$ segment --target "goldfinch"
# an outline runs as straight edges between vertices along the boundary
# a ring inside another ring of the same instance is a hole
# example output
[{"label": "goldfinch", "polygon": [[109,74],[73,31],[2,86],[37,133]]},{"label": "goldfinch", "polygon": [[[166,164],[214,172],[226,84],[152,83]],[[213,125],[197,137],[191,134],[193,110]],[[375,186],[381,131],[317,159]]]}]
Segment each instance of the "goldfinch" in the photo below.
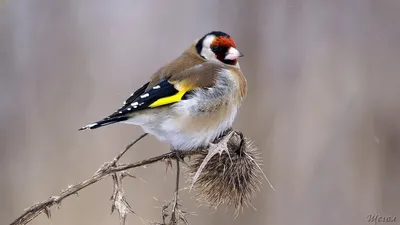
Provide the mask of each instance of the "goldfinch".
[{"label": "goldfinch", "polygon": [[236,48],[234,40],[226,33],[219,31],[213,31],[197,40],[180,56],[170,63],[164,66],[151,76],[150,80],[130,96],[118,110],[109,116],[99,121],[80,128],[79,130],[94,129],[116,123],[126,123],[140,126],[146,132],[155,136],[160,140],[169,143],[172,149],[179,150],[188,150],[207,146],[227,129],[231,127],[241,103],[246,94],[246,79],[242,73],[237,59],[243,56]]}]

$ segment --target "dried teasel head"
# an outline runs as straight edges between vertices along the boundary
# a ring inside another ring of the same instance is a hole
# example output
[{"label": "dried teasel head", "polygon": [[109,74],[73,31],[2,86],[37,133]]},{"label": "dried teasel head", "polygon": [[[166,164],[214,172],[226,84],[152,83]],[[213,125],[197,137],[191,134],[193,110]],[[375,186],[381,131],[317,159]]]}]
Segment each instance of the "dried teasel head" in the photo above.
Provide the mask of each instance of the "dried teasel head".
[{"label": "dried teasel head", "polygon": [[[238,131],[233,131],[233,134],[224,146],[226,148],[222,154],[215,154],[207,163],[201,171],[193,186],[197,192],[196,199],[203,205],[216,208],[223,203],[228,207],[233,206],[235,209],[235,217],[242,211],[244,205],[251,205],[251,201],[261,185],[262,171],[260,167],[261,159],[258,149],[252,144],[250,140],[246,138]],[[188,173],[189,177],[188,181],[192,182],[194,177],[207,155],[207,151],[191,159],[188,164]],[[221,138],[214,144],[219,145]],[[226,149],[230,153],[227,155]]]}]

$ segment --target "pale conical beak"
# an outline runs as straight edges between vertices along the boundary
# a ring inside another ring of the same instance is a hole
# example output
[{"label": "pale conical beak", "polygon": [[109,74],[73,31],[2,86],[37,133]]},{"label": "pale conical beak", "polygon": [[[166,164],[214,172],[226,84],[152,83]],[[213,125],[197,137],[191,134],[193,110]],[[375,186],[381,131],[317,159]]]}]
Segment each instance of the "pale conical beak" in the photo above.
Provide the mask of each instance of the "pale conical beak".
[{"label": "pale conical beak", "polygon": [[241,57],[245,56],[236,49],[237,48],[231,47],[230,47],[225,57],[225,60],[234,60],[240,57]]}]

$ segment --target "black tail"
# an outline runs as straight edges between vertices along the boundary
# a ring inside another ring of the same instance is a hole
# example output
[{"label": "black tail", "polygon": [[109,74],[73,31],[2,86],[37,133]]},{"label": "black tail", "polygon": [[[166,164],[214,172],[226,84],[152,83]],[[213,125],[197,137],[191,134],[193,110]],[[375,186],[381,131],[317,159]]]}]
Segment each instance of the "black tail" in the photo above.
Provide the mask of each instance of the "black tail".
[{"label": "black tail", "polygon": [[128,117],[112,117],[110,118],[106,118],[102,120],[96,122],[85,126],[79,129],[79,130],[94,129],[104,126],[120,122],[124,121],[128,119]]}]

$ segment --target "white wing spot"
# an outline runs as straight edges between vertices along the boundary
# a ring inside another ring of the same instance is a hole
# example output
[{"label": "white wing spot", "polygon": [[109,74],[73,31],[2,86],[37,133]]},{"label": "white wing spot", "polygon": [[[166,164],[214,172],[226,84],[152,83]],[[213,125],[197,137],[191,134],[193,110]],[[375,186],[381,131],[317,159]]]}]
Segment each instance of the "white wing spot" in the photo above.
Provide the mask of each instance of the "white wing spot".
[{"label": "white wing spot", "polygon": [[122,111],[119,111],[120,114],[122,114]]},{"label": "white wing spot", "polygon": [[158,86],[154,86],[153,89],[159,89],[160,87],[160,85],[156,85]]},{"label": "white wing spot", "polygon": [[130,105],[134,106],[137,106],[138,104],[138,102],[135,102]]},{"label": "white wing spot", "polygon": [[132,109],[130,107],[126,109],[129,111]]},{"label": "white wing spot", "polygon": [[97,125],[97,123],[93,123],[88,125],[85,127],[90,128]]},{"label": "white wing spot", "polygon": [[145,98],[149,96],[149,94],[147,93],[145,94],[144,94],[139,97],[144,98]]},{"label": "white wing spot", "polygon": [[137,108],[137,105],[132,106],[135,108]]},{"label": "white wing spot", "polygon": [[144,103],[143,102],[138,105],[140,106],[144,104]]}]

